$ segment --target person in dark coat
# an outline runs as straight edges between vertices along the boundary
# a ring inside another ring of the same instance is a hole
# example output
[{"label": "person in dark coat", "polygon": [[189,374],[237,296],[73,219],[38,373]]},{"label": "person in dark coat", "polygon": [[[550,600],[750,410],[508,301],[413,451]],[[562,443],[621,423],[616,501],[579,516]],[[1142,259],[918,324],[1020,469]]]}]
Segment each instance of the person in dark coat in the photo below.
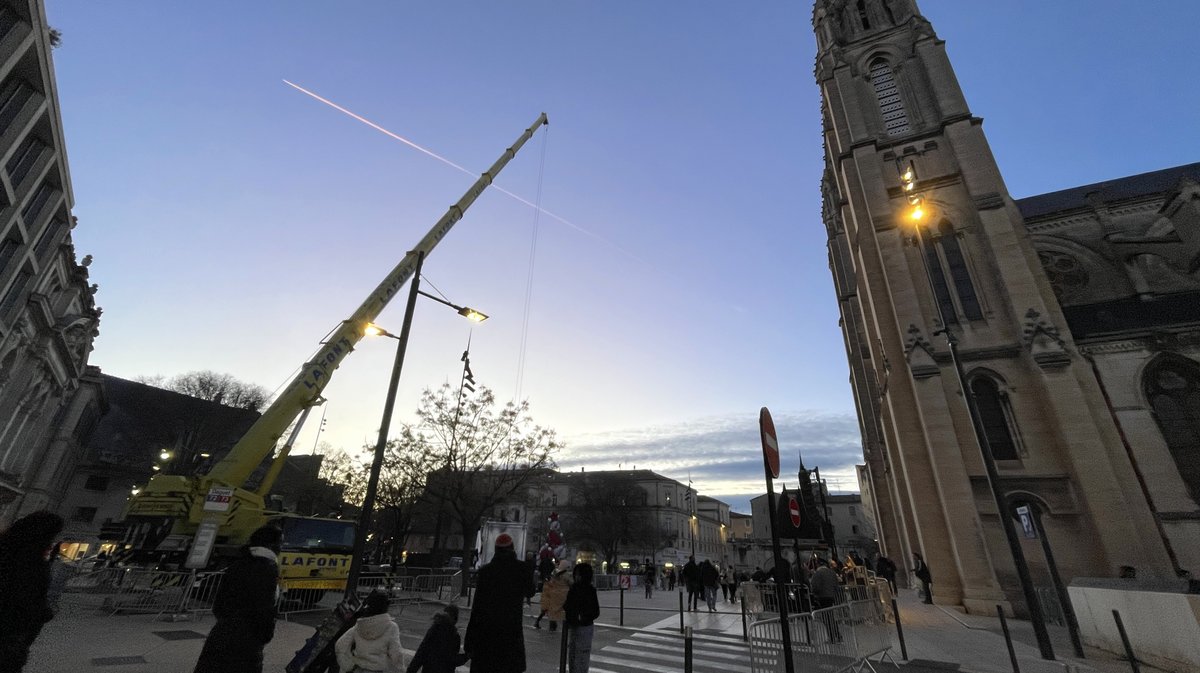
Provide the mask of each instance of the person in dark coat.
[{"label": "person in dark coat", "polygon": [[874,565],[877,576],[881,577],[888,582],[893,593],[896,591],[896,565],[887,557],[882,554],[878,554]]},{"label": "person in dark coat", "polygon": [[933,604],[931,590],[932,580],[931,573],[921,554],[913,552],[914,569],[914,573],[921,584],[921,590],[924,596],[923,602],[927,604]]},{"label": "person in dark coat", "polygon": [[469,655],[459,652],[461,641],[456,625],[459,614],[458,605],[450,604],[434,615],[433,622],[417,649],[405,673],[420,673],[423,667],[424,673],[453,673],[456,667],[461,665],[467,661]]},{"label": "person in dark coat", "polygon": [[277,556],[281,548],[282,532],[274,526],[263,526],[253,533],[241,556],[227,568],[213,603],[213,611],[216,621],[207,638],[193,673],[261,673],[263,666],[263,647],[273,639],[275,627],[278,568]]},{"label": "person in dark coat", "polygon": [[682,569],[681,576],[687,592],[687,601],[689,611],[695,611],[702,591],[702,587],[699,566],[695,563],[694,556],[689,556],[689,559]]},{"label": "person in dark coat", "polygon": [[587,563],[579,563],[574,569],[573,580],[564,605],[566,627],[569,631],[568,661],[570,673],[588,673],[594,630],[594,620],[599,617],[600,611],[596,590],[593,584],[594,574],[592,566]]},{"label": "person in dark coat", "polygon": [[45,623],[53,617],[53,612],[47,600],[50,578],[50,562],[48,558],[53,544],[64,523],[60,516],[44,511],[33,513],[14,522],[11,527],[0,536],[0,598],[0,673],[19,673],[26,663],[29,650]]},{"label": "person in dark coat", "polygon": [[511,536],[504,532],[496,537],[494,559],[479,570],[472,612],[466,631],[464,648],[471,660],[471,673],[522,673],[526,668],[523,626],[523,606],[525,599],[532,596],[534,587],[524,565],[516,558]]},{"label": "person in dark coat", "polygon": [[719,570],[711,561],[707,559],[700,564],[700,572],[701,582],[703,587],[704,597],[710,612],[716,612],[716,594],[719,588],[720,576]]}]

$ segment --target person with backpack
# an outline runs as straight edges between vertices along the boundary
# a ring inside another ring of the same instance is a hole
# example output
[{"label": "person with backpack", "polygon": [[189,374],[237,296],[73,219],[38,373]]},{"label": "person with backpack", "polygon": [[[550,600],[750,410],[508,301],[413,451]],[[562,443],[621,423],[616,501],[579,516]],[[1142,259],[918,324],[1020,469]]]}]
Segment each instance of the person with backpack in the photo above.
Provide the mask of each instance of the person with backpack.
[{"label": "person with backpack", "polygon": [[569,631],[568,660],[570,673],[587,673],[590,665],[590,656],[594,630],[594,621],[599,615],[600,611],[596,590],[593,584],[594,574],[592,566],[587,563],[579,563],[574,569],[573,580],[564,604],[565,626]]},{"label": "person with backpack", "polygon": [[433,616],[433,621],[417,649],[405,673],[431,673],[453,673],[456,667],[465,663],[468,659],[468,654],[459,652],[461,641],[456,625],[459,614],[458,605],[450,604]]},{"label": "person with backpack", "polygon": [[347,673],[401,673],[405,667],[400,638],[399,628],[388,612],[389,598],[383,592],[373,592],[364,600],[364,606],[354,626],[337,640],[335,650],[340,671]]}]

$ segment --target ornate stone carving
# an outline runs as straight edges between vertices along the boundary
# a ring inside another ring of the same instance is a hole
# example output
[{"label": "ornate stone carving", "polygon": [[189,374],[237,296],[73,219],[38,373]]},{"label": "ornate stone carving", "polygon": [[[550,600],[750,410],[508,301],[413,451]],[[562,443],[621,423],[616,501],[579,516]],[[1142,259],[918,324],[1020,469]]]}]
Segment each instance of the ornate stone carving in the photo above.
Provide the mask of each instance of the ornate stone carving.
[{"label": "ornate stone carving", "polygon": [[938,375],[940,371],[933,346],[916,325],[910,324],[905,345],[905,351],[910,370],[914,378],[918,379]]},{"label": "ornate stone carving", "polygon": [[1031,307],[1025,315],[1025,322],[1022,332],[1024,345],[1031,353],[1034,360],[1043,368],[1060,367],[1070,363],[1070,355],[1066,349],[1066,344],[1056,326],[1041,317],[1040,313]]}]

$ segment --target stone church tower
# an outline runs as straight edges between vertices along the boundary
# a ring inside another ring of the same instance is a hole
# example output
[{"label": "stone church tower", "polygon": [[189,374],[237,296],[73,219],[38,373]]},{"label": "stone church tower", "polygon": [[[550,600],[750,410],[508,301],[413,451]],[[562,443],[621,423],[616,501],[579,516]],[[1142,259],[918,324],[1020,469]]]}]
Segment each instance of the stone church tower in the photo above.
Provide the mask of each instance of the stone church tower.
[{"label": "stone church tower", "polygon": [[[910,566],[912,552],[922,552],[934,575],[934,601],[988,614],[998,602],[1025,611],[1013,561],[987,483],[979,447],[942,331],[952,330],[999,472],[998,487],[1011,505],[1028,504],[1038,516],[1064,581],[1077,576],[1115,577],[1120,566],[1136,567],[1139,577],[1175,577],[1172,560],[1092,368],[1075,343],[1018,208],[1006,188],[977,117],[970,112],[940,40],[913,0],[816,0],[813,18],[817,39],[816,80],[821,91],[826,167],[822,185],[830,258],[850,360],[851,380],[862,427],[870,490],[876,502],[881,546],[898,565]],[[899,175],[911,166],[924,206],[925,248],[914,246],[910,206]],[[1022,546],[1037,586],[1050,587],[1040,539],[1023,539]]]}]

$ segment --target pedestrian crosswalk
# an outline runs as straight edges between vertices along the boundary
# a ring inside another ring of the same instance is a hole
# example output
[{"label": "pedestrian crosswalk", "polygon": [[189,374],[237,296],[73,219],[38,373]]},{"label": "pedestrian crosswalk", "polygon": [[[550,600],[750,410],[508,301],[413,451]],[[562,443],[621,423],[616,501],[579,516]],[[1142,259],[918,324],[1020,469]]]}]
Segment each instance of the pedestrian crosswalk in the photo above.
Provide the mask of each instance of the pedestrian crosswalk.
[{"label": "pedestrian crosswalk", "polygon": [[[679,673],[684,670],[684,639],[676,634],[670,635],[666,632],[657,633],[644,631],[634,633],[600,649],[594,649],[591,656],[590,673],[626,673],[634,671],[641,673]],[[693,639],[693,649],[692,670],[728,673],[750,673],[748,645],[738,638],[722,635],[696,634]]]}]

